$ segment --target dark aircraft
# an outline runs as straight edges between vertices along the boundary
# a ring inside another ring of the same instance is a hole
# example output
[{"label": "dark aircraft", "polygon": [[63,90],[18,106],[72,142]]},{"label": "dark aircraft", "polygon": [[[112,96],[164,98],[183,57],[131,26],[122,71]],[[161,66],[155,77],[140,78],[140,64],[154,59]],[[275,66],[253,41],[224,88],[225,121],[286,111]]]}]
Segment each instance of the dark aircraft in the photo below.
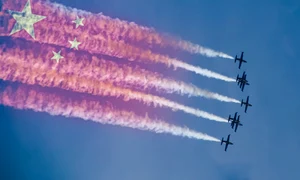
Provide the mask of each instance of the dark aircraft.
[{"label": "dark aircraft", "polygon": [[242,82],[241,81],[240,87],[242,92],[243,92],[245,85],[249,85],[248,81],[244,82],[246,81]]},{"label": "dark aircraft", "polygon": [[235,125],[236,125],[235,129],[235,133],[236,131],[238,126],[242,126],[242,123],[241,125],[239,118],[240,120],[240,115],[237,116],[237,111],[232,119],[230,114],[228,118],[228,122],[232,121],[231,122],[231,126],[233,130],[234,126]]},{"label": "dark aircraft", "polygon": [[232,129],[233,129],[235,124],[235,133],[237,130],[238,126],[243,126],[240,122],[239,118],[241,117],[239,115],[237,119],[238,120],[232,120],[231,125]]},{"label": "dark aircraft", "polygon": [[233,143],[229,141],[230,139],[230,133],[227,138],[227,140],[225,140],[222,138],[221,144],[222,146],[223,142],[226,144],[225,147],[225,151],[227,151],[228,144],[229,145],[233,145]]},{"label": "dark aircraft", "polygon": [[252,106],[249,102],[249,96],[247,96],[247,98],[246,102],[243,102],[243,98],[241,102],[241,107],[242,107],[244,103],[245,106],[245,114],[247,111],[248,106]]},{"label": "dark aircraft", "polygon": [[237,82],[241,80],[246,78],[245,70],[242,75],[242,77],[239,77],[239,73],[237,76],[236,81]]},{"label": "dark aircraft", "polygon": [[246,78],[247,75],[246,75],[244,70],[242,77],[239,77],[239,75],[237,75],[236,82],[239,82],[236,84],[238,84],[243,92],[245,85],[250,85],[247,79]]},{"label": "dark aircraft", "polygon": [[239,63],[239,70],[243,62],[247,63],[248,62],[244,60],[243,57],[244,52],[242,52],[240,58],[238,58],[236,54],[235,59],[235,64],[238,59]]},{"label": "dark aircraft", "polygon": [[[228,122],[230,122],[230,120],[235,121],[237,120],[237,111],[232,119],[230,114],[228,118]],[[239,120],[239,115],[238,118]]]}]

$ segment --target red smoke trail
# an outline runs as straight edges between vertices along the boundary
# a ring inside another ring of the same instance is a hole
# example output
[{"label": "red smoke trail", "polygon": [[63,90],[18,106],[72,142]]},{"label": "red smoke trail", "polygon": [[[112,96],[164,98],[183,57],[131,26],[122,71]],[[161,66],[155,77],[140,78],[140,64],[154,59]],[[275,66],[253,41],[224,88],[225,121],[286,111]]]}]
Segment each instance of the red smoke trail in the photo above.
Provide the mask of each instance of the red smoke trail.
[{"label": "red smoke trail", "polygon": [[46,68],[42,69],[37,69],[33,67],[23,67],[17,64],[10,64],[0,59],[0,66],[1,64],[0,73],[0,79],[11,81],[17,81],[26,84],[32,85],[36,84],[40,85],[44,87],[55,87],[82,93],[88,93],[93,95],[102,96],[121,97],[125,101],[132,100],[136,100],[144,103],[144,104],[163,107],[167,107],[176,110],[180,110],[186,113],[200,117],[220,122],[227,122],[227,120],[218,116],[196,109],[180,104],[164,98],[124,88],[116,87],[111,83],[100,82],[95,79],[90,78],[90,79],[78,77],[75,75],[60,74],[56,72],[56,70]]},{"label": "red smoke trail", "polygon": [[185,128],[169,124],[160,120],[153,120],[147,117],[141,117],[136,115],[132,112],[124,111],[118,111],[113,109],[108,106],[103,107],[98,101],[87,100],[83,99],[73,99],[44,91],[40,88],[25,85],[21,85],[15,90],[10,86],[0,89],[0,104],[1,104],[19,109],[30,109],[37,112],[46,112],[52,115],[59,115],[67,117],[75,117],[100,123],[105,124],[117,125],[136,129],[145,130],[157,133],[167,133],[172,135],[204,140],[220,142],[220,140],[211,136]]},{"label": "red smoke trail", "polygon": [[78,75],[78,76],[96,79],[99,81],[109,81],[121,86],[125,84],[133,86],[138,86],[139,88],[148,89],[154,88],[157,90],[169,93],[187,94],[191,96],[201,96],[207,98],[216,99],[220,101],[240,103],[238,100],[215,93],[200,89],[193,85],[186,84],[186,83],[170,79],[164,78],[159,74],[138,68],[133,68],[129,66],[123,65],[122,66],[115,63],[89,54],[76,51],[71,51],[64,48],[61,48],[64,58],[58,64],[54,61],[50,60],[53,55],[52,51],[58,51],[52,46],[47,46],[16,39],[12,41],[5,38],[6,44],[0,45],[0,57],[4,62],[15,63],[24,66],[39,68],[46,68],[51,69],[55,68],[60,73]]},{"label": "red smoke trail", "polygon": [[[80,11],[62,6],[52,7],[51,3],[47,3],[39,1],[33,1],[31,4],[33,13],[37,13],[40,15],[46,16],[47,18],[35,24],[35,38],[38,42],[57,45],[66,47],[70,47],[69,41],[73,40],[76,37],[78,41],[82,42],[79,47],[79,49],[87,51],[91,53],[104,54],[121,58],[125,58],[132,61],[148,62],[165,64],[169,67],[172,66],[175,68],[182,68],[210,78],[220,79],[229,82],[235,82],[235,79],[198,67],[185,63],[174,58],[171,58],[167,56],[153,53],[149,50],[144,50],[125,43],[123,40],[116,40],[98,31],[97,27],[92,26],[98,22],[96,17],[94,21],[87,19],[85,23],[87,27],[80,27],[74,30],[74,24],[72,24],[72,20],[66,15],[75,16]],[[16,10],[16,2],[6,1],[5,2],[2,9]],[[35,40],[28,35],[19,32],[12,35],[15,37],[21,37],[31,41]],[[7,29],[10,31],[14,24],[15,20],[11,18],[9,21]],[[8,36],[10,32],[1,31],[0,35],[4,36]],[[21,1],[16,1],[20,3]],[[19,7],[18,11],[20,11]]]},{"label": "red smoke trail", "polygon": [[[85,25],[84,32],[96,32],[90,35],[96,35],[101,34],[105,36],[110,36],[113,40],[118,41],[122,41],[124,40],[132,42],[136,42],[147,45],[151,47],[157,45],[163,47],[170,46],[174,48],[184,50],[188,52],[196,54],[201,54],[210,57],[221,57],[226,58],[233,59],[233,57],[221,52],[216,51],[181,39],[172,37],[169,35],[164,35],[157,33],[154,29],[138,25],[133,22],[123,21],[119,19],[114,19],[109,17],[102,14],[94,14],[84,11],[66,7],[62,5],[56,3],[52,3],[48,1],[35,0],[31,0],[33,8],[37,14],[42,14],[48,12],[45,14],[52,14],[51,18],[49,18],[49,22],[56,23],[58,22],[55,17],[63,19],[62,23],[67,25],[67,29],[73,30],[74,24],[69,23],[75,19],[77,15],[85,18]],[[23,0],[16,0],[11,4],[6,3],[10,7],[14,7],[17,3],[19,7],[26,2]]]},{"label": "red smoke trail", "polygon": [[[58,47],[47,45],[43,45],[18,39],[10,40],[8,38],[3,39],[6,43],[0,45],[0,58],[7,62],[31,66],[38,68],[47,68],[51,69],[55,68],[60,73],[75,74],[81,77],[94,78],[100,81],[109,81],[120,85],[125,84],[141,87],[145,89],[150,89],[154,88],[160,91],[163,91],[171,93],[176,91],[180,91],[180,89],[176,89],[169,87],[162,87],[160,84],[168,82],[174,84],[184,84],[181,82],[176,82],[175,80],[165,79],[160,74],[136,67],[132,67],[127,65],[120,65],[112,61],[108,61],[106,58],[89,54],[81,51],[72,51],[66,48],[60,48],[64,57],[58,64],[50,58],[53,57],[53,51],[58,52]],[[179,92],[183,94],[184,92]]]}]

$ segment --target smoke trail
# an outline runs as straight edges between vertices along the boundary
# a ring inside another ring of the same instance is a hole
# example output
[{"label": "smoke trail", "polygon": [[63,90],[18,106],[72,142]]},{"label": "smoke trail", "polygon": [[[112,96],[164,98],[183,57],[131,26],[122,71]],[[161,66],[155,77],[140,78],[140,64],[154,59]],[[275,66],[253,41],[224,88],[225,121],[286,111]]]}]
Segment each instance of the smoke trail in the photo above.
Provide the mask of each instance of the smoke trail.
[{"label": "smoke trail", "polygon": [[[144,50],[127,44],[122,40],[117,41],[106,35],[96,31],[95,29],[87,27],[85,30],[78,28],[74,30],[74,27],[68,25],[72,21],[68,21],[69,17],[64,17],[66,7],[60,6],[57,8],[45,10],[46,5],[38,1],[35,10],[41,10],[40,14],[47,17],[46,19],[35,24],[35,30],[36,40],[42,43],[52,44],[66,47],[70,47],[69,41],[76,37],[83,44],[80,44],[80,49],[92,53],[103,54],[120,58],[125,58],[131,61],[147,62],[164,64],[169,67],[180,68],[197,73],[206,77],[213,78],[229,82],[234,82],[234,79],[208,70],[185,63],[173,58],[171,58],[165,55],[156,54],[148,50]],[[28,40],[35,41],[32,38],[21,33],[17,33],[12,36],[24,38]],[[8,36],[10,32],[0,32],[0,35],[4,36]],[[11,29],[14,22],[12,18],[9,23],[11,27],[7,29]],[[73,11],[69,11],[76,15],[77,9]],[[8,7],[13,6],[13,5],[6,3]],[[32,3],[33,8],[35,4],[36,3]]]},{"label": "smoke trail", "polygon": [[160,120],[152,120],[147,117],[139,117],[132,112],[115,110],[109,107],[104,107],[97,101],[77,99],[73,99],[43,91],[38,88],[21,85],[15,91],[9,86],[0,91],[0,102],[1,104],[19,109],[30,109],[37,112],[46,112],[52,115],[59,115],[67,117],[77,117],[85,120],[89,120],[100,123],[105,124],[117,125],[136,129],[145,130],[157,133],[166,133],[174,135],[196,139],[220,142],[220,140],[211,136],[185,128],[169,124]]},{"label": "smoke trail", "polygon": [[109,96],[118,98],[121,97],[125,101],[132,100],[136,100],[148,105],[170,108],[174,110],[180,110],[186,113],[199,117],[220,122],[227,122],[227,120],[218,116],[196,109],[168,100],[168,99],[128,89],[116,87],[111,83],[98,82],[94,79],[81,78],[74,75],[59,74],[54,70],[45,68],[43,69],[39,69],[24,67],[20,66],[16,64],[11,64],[1,61],[0,62],[0,71],[0,78],[4,80],[12,81],[16,81],[32,85],[36,84],[40,85],[44,87],[54,87],[61,88],[67,90],[71,90],[76,92],[87,93],[99,96]]},{"label": "smoke trail", "polygon": [[[138,25],[133,22],[129,22],[111,18],[102,14],[98,14],[96,15],[82,10],[78,10],[73,8],[69,8],[57,3],[52,3],[48,1],[32,1],[32,7],[37,10],[37,14],[42,14],[46,11],[50,12],[54,16],[59,18],[65,20],[64,22],[68,28],[73,30],[74,24],[69,23],[71,20],[75,19],[76,15],[80,16],[85,18],[85,26],[84,30],[89,31],[92,29],[96,32],[112,37],[116,41],[123,39],[130,42],[136,42],[152,46],[157,45],[163,47],[170,46],[174,48],[183,50],[192,53],[196,54],[200,54],[209,57],[220,57],[224,58],[235,59],[233,57],[222,52],[220,52],[183,40],[179,38],[172,37],[169,35],[163,35],[156,32],[154,28],[150,28]],[[49,21],[53,23],[59,22],[54,18],[50,18]],[[17,2],[25,2],[20,0]],[[57,11],[54,10],[59,10],[59,14]]]},{"label": "smoke trail", "polygon": [[209,57],[220,57],[230,59],[234,59],[233,57],[222,52],[220,52],[207,48],[203,47],[199,45],[194,44],[190,42],[180,40],[179,42],[172,43],[173,45],[174,46],[182,50],[184,50],[194,54],[200,54]]},{"label": "smoke trail", "polygon": [[[235,59],[233,57],[222,52],[219,52],[212,49],[208,48],[177,38],[172,37],[168,35],[163,35],[156,32],[153,28],[149,28],[142,26],[138,25],[133,22],[129,22],[111,18],[102,14],[95,15],[85,11],[66,7],[60,4],[47,2],[37,2],[37,6],[45,8],[54,9],[61,9],[65,16],[66,16],[75,18],[74,13],[85,18],[87,29],[93,29],[98,32],[111,36],[115,41],[119,41],[120,38],[126,39],[126,41],[136,42],[146,44],[151,46],[158,45],[163,47],[170,46],[174,48],[184,50],[191,53],[196,54],[200,54],[209,57],[219,57],[231,59]],[[62,18],[63,18],[63,14],[56,14]],[[53,18],[51,22],[56,22]],[[36,8],[41,10],[43,8]],[[42,11],[38,13],[43,13]]]},{"label": "smoke trail", "polygon": [[108,61],[91,55],[87,53],[66,50],[65,48],[61,48],[65,59],[58,64],[48,60],[53,56],[52,51],[57,51],[54,47],[42,45],[36,43],[32,43],[16,39],[13,41],[8,38],[0,39],[0,40],[5,41],[5,44],[0,45],[0,59],[8,63],[15,63],[24,66],[39,68],[47,68],[51,69],[56,65],[58,73],[76,74],[81,77],[95,78],[99,81],[110,81],[120,86],[124,84],[135,86],[139,86],[139,88],[148,89],[154,88],[159,91],[163,92],[172,93],[176,92],[182,95],[186,94],[190,96],[199,96],[211,99],[214,99],[225,102],[241,103],[238,100],[225,96],[205,90],[199,88],[191,84],[187,84],[183,82],[177,81],[171,79],[163,78],[160,74],[138,68],[139,67],[134,68],[124,65],[119,65],[111,61]]},{"label": "smoke trail", "polygon": [[199,74],[209,78],[213,78],[229,82],[235,82],[235,79],[219,74],[211,71],[207,69],[203,69],[199,67],[194,66],[186,63],[184,63],[180,61],[173,59],[174,68],[175,67],[179,67],[189,71],[196,72],[194,73]]}]

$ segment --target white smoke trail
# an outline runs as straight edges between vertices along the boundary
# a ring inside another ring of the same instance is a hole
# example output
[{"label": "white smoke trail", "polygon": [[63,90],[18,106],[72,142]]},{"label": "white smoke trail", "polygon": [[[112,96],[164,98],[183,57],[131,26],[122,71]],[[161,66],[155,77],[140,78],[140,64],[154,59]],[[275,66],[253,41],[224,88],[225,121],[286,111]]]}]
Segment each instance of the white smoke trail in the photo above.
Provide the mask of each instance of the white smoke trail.
[{"label": "white smoke trail", "polygon": [[222,52],[220,52],[195,44],[192,43],[187,41],[182,41],[182,40],[173,44],[177,44],[177,47],[181,49],[189,52],[195,54],[200,54],[209,57],[218,57],[230,59],[234,59],[235,58]]},{"label": "white smoke trail", "polygon": [[185,128],[169,124],[159,120],[152,120],[146,116],[147,117],[139,117],[132,112],[124,111],[118,111],[114,110],[108,106],[104,108],[98,101],[84,100],[76,100],[60,96],[53,93],[47,93],[31,87],[22,85],[14,92],[10,86],[6,87],[0,94],[0,103],[4,105],[13,107],[19,109],[30,109],[39,112],[46,112],[52,115],[61,115],[67,117],[75,117],[100,123],[105,124],[117,125],[136,129],[145,130],[157,133],[167,133],[172,135],[185,137],[202,140],[220,142],[220,140],[211,136]]},{"label": "white smoke trail", "polygon": [[173,64],[175,67],[179,67],[196,73],[210,78],[213,78],[229,82],[234,82],[237,81],[233,78],[228,77],[211,71],[207,69],[202,69],[202,68],[191,65],[177,60],[175,59],[173,59]]},{"label": "white smoke trail", "polygon": [[[160,79],[156,80],[156,86],[164,90],[167,90],[168,93],[171,93],[176,92],[182,94],[180,95],[186,94],[189,96],[198,96],[203,97],[209,99],[213,99],[218,100],[223,102],[227,102],[240,103],[240,101],[236,99],[222,95],[217,93],[211,92],[207,90],[199,88],[192,84],[188,84],[178,81],[179,82],[170,80],[166,81],[163,79]],[[152,83],[154,82],[149,82]]]}]

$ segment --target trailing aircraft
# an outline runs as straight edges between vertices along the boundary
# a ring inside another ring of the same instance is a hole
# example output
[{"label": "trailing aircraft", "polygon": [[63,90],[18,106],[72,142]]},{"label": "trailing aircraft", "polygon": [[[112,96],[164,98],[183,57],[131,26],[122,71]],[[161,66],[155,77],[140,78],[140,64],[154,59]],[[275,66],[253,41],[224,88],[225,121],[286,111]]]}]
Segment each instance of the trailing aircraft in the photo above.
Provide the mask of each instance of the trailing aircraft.
[{"label": "trailing aircraft", "polygon": [[245,103],[242,98],[241,104],[241,108],[244,104],[245,106],[245,114],[247,111],[248,106],[252,106],[253,105],[249,103],[249,96],[247,96],[247,99]]},{"label": "trailing aircraft", "polygon": [[[232,120],[232,121],[237,120],[237,111],[232,119],[231,114],[230,116],[229,114],[228,121],[229,122]],[[238,118],[239,120],[239,115]]]},{"label": "trailing aircraft", "polygon": [[243,92],[245,85],[250,85],[247,79],[246,78],[247,74],[246,76],[245,72],[244,70],[242,77],[238,77],[240,76],[238,74],[236,80],[237,83],[240,87]]},{"label": "trailing aircraft", "polygon": [[241,124],[239,118],[240,117],[239,115],[237,120],[232,120],[231,123],[232,130],[233,129],[235,125],[235,133],[237,130],[238,126],[243,126],[243,124]]},{"label": "trailing aircraft", "polygon": [[225,139],[223,137],[221,143],[222,146],[223,142],[226,144],[225,147],[225,151],[227,151],[228,145],[233,145],[232,141],[231,143],[230,140],[230,133],[227,138],[227,140],[223,140]]}]

